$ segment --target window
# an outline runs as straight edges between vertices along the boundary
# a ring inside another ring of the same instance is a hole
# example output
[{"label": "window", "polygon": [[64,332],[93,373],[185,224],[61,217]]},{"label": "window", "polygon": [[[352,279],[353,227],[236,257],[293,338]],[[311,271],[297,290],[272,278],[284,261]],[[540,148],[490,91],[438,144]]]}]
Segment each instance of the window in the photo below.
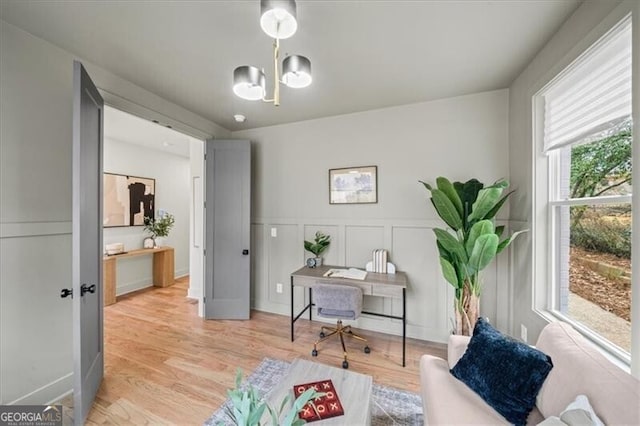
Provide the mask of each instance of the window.
[{"label": "window", "polygon": [[536,108],[536,125],[542,135],[543,155],[537,156],[536,171],[545,173],[548,184],[544,191],[545,197],[538,197],[536,203],[543,203],[545,212],[535,224],[546,234],[548,243],[545,259],[539,259],[541,251],[537,251],[536,263],[544,264],[548,270],[549,284],[546,306],[548,311],[574,323],[593,337],[627,359],[631,350],[631,238],[632,186],[631,55],[632,49],[631,18],[627,17],[599,40],[534,97]]}]

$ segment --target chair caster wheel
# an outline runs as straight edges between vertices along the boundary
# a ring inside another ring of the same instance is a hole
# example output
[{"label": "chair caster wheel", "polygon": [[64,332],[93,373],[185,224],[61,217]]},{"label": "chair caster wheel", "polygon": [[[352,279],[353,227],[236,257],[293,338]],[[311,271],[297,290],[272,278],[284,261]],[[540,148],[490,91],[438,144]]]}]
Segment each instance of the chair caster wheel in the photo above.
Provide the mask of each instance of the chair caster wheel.
[{"label": "chair caster wheel", "polygon": [[320,338],[324,338],[326,336],[324,332],[320,332],[319,336]]},{"label": "chair caster wheel", "polygon": [[313,357],[317,357],[318,353],[319,352],[315,349],[313,349],[311,353]]},{"label": "chair caster wheel", "polygon": [[349,365],[348,361],[344,360],[346,361],[343,361],[342,366],[343,369],[348,369],[349,367]]},{"label": "chair caster wheel", "polygon": [[364,353],[368,354],[372,351],[371,350],[367,345],[364,349]]},{"label": "chair caster wheel", "polygon": [[352,330],[348,330],[347,333],[352,335],[353,333],[353,331]]}]

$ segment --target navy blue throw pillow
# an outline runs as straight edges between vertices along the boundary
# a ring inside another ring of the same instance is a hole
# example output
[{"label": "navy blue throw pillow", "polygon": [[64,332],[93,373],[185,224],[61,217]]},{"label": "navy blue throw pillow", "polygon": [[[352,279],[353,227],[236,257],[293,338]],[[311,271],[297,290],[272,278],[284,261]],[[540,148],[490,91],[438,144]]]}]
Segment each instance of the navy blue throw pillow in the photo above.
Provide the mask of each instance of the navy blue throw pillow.
[{"label": "navy blue throw pillow", "polygon": [[494,328],[484,318],[479,318],[476,324],[466,352],[450,372],[467,385],[510,422],[516,425],[525,425],[528,415],[535,405],[536,397],[553,366],[551,358],[542,352],[503,334]]}]

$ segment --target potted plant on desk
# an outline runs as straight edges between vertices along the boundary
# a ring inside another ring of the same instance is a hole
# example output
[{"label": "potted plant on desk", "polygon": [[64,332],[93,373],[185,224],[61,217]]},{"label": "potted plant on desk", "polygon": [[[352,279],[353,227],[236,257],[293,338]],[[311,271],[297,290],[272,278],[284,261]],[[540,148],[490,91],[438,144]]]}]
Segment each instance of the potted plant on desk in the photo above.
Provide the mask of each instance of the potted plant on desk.
[{"label": "potted plant on desk", "polygon": [[307,266],[311,267],[322,266],[322,258],[319,256],[330,246],[330,236],[324,234],[320,231],[316,231],[314,242],[304,240],[304,248],[315,255],[315,258],[311,258],[307,259]]},{"label": "potted plant on desk", "polygon": [[151,237],[154,243],[154,249],[165,244],[163,238],[168,237],[170,231],[174,225],[175,221],[174,216],[168,213],[166,213],[158,219],[154,219],[149,217],[144,217],[144,230],[151,233]]}]

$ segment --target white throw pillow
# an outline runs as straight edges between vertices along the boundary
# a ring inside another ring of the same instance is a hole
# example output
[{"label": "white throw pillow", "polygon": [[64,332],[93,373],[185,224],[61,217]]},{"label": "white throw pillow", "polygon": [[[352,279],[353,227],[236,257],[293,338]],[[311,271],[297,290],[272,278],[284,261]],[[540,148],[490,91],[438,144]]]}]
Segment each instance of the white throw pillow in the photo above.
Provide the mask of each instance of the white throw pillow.
[{"label": "white throw pillow", "polygon": [[603,422],[598,418],[596,414],[585,395],[578,395],[575,400],[570,403],[560,415],[560,417],[551,416],[537,425],[542,426],[561,426],[565,425],[572,426],[582,426],[586,425],[597,426],[604,426]]}]

